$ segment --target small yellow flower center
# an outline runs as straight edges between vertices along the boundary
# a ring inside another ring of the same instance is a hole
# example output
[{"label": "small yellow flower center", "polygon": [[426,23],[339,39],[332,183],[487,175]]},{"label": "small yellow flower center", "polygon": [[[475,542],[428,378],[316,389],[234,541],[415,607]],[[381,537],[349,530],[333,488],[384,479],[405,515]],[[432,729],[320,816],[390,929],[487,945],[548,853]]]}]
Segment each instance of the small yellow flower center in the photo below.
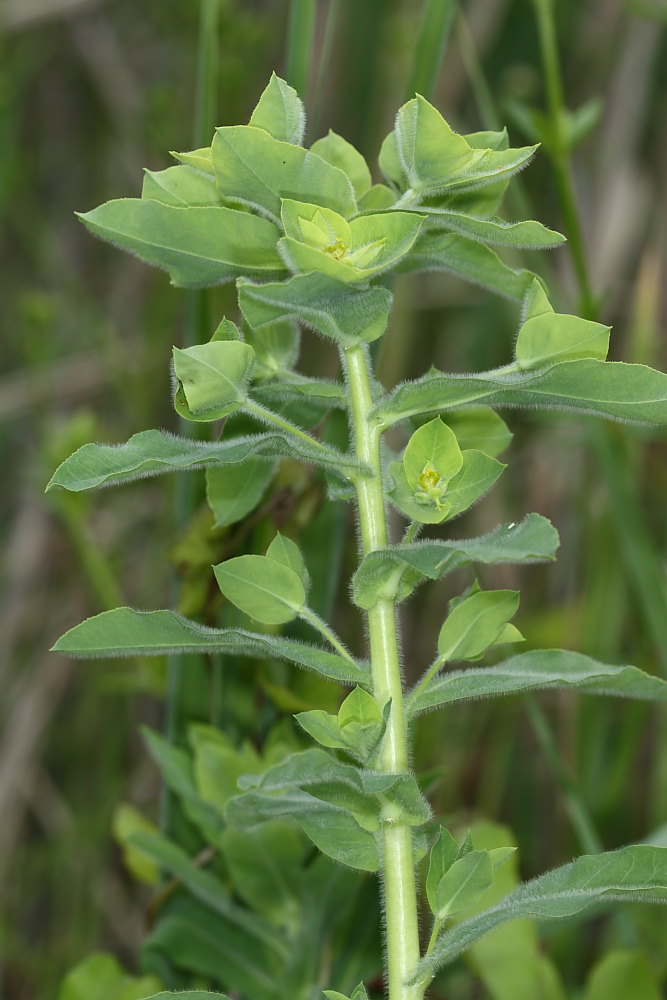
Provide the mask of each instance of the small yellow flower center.
[{"label": "small yellow flower center", "polygon": [[328,254],[337,260],[341,260],[347,253],[347,247],[339,237],[332,243],[324,248],[324,252]]},{"label": "small yellow flower center", "polygon": [[417,479],[417,483],[420,489],[426,492],[438,487],[441,481],[441,477],[431,463],[427,463],[422,472]]},{"label": "small yellow flower center", "polygon": [[427,462],[417,480],[415,493],[415,497],[417,501],[423,504],[434,504],[439,511],[443,506],[442,501],[447,489],[446,484],[431,462]]}]

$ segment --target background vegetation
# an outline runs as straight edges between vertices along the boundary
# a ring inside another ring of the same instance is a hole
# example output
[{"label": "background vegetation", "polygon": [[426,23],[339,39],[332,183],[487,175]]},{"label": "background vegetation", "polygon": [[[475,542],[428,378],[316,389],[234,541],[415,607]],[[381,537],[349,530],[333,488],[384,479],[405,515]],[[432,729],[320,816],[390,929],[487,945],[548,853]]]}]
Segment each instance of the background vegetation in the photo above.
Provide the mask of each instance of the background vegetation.
[{"label": "background vegetation", "polygon": [[[119,603],[148,608],[174,603],[174,575],[180,576],[184,611],[199,607],[213,546],[235,547],[266,535],[267,525],[308,525],[317,514],[318,496],[289,478],[259,522],[213,535],[198,507],[174,543],[174,483],[161,480],[102,495],[42,499],[41,490],[55,462],[87,439],[118,441],[147,426],[177,427],[169,399],[168,352],[197,321],[192,298],[169,286],[164,276],[90,238],[72,215],[110,198],[139,193],[142,166],[167,167],[166,150],[192,148],[198,71],[199,5],[158,0],[5,0],[0,12],[0,199],[4,349],[0,363],[1,554],[0,673],[5,693],[0,710],[0,880],[7,885],[0,934],[4,960],[0,992],[9,1000],[51,996],[66,968],[102,945],[133,968],[152,891],[129,878],[109,831],[118,801],[130,802],[158,819],[160,780],[137,735],[140,723],[160,728],[169,672],[160,662],[77,664],[46,653],[55,636],[83,617]],[[417,87],[463,132],[507,122],[514,145],[531,140],[549,103],[532,0],[467,0],[459,5],[401,0],[274,2],[219,0],[217,123],[245,122],[273,68],[302,88],[311,111],[307,142],[331,125],[373,158],[397,105]],[[665,582],[667,451],[664,433],[624,427],[603,431],[592,421],[514,412],[512,475],[455,527],[470,535],[534,509],[550,517],[561,532],[562,550],[555,566],[485,570],[488,586],[524,586],[521,629],[532,645],[559,645],[667,675],[667,589]],[[573,268],[571,248],[531,257],[529,265],[547,276],[558,309],[598,308],[600,319],[615,326],[611,356],[667,368],[665,275],[667,271],[667,72],[664,0],[557,0],[557,32],[566,106],[575,111],[574,187],[584,246]],[[530,702],[519,698],[466,709],[423,727],[414,762],[423,773],[433,768],[437,811],[459,826],[480,815],[510,825],[522,844],[521,867],[526,877],[580,852],[645,838],[667,821],[667,731],[655,708],[561,695]],[[421,372],[430,361],[453,372],[502,364],[517,327],[516,307],[440,274],[398,284],[396,317],[378,364],[386,383]],[[223,698],[218,674],[180,692],[179,716],[225,722],[255,739],[279,711],[294,712],[310,702],[304,679],[288,692],[276,677],[264,678],[258,699],[226,678]],[[519,191],[528,215],[571,235],[578,226],[557,179],[558,149],[547,141]],[[404,648],[432,646],[441,608],[458,584],[455,580],[406,606]],[[557,927],[550,940],[567,981],[580,983],[600,942],[594,926],[587,936]],[[637,915],[625,944],[641,943],[658,974],[664,974],[666,914],[653,909]],[[305,368],[326,375],[334,359],[312,342],[306,347]],[[229,294],[223,289],[207,304],[212,316],[222,315]],[[338,631],[353,641],[342,603]],[[340,546],[352,537],[338,518]],[[434,19],[420,35],[425,10]]]}]

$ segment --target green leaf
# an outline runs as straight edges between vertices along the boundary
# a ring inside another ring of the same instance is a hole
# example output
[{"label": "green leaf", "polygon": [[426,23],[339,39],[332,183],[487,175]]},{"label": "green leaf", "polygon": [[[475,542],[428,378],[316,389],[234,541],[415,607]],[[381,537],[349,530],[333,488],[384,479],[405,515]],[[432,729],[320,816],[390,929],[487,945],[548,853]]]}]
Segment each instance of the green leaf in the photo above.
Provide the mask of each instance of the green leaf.
[{"label": "green leaf", "polygon": [[174,372],[182,387],[189,410],[195,416],[205,415],[207,420],[217,420],[237,410],[244,400],[254,359],[254,351],[249,345],[239,341],[217,340],[184,349],[173,347]]},{"label": "green leaf", "polygon": [[253,373],[255,380],[273,378],[279,375],[285,376],[289,372],[291,378],[298,377],[291,371],[298,360],[300,345],[300,333],[298,325],[292,321],[274,323],[260,330],[248,330],[247,339],[255,351],[255,368]]},{"label": "green leaf", "polygon": [[262,943],[280,954],[285,954],[285,944],[277,932],[255,914],[251,914],[244,908],[237,905],[221,880],[211,872],[197,866],[181,847],[159,834],[136,833],[132,841],[134,846],[160,865],[163,869],[176,878],[199,900],[206,906],[243,931],[251,940]]},{"label": "green leaf", "polygon": [[473,376],[434,374],[401,386],[378,403],[373,413],[387,426],[420,413],[443,412],[470,404],[518,407],[537,407],[559,410],[572,410],[583,413],[642,423],[667,424],[667,375],[642,365],[585,359],[552,363],[541,370],[521,373],[497,371],[478,374]]},{"label": "green leaf", "polygon": [[479,591],[464,599],[453,608],[441,628],[438,639],[438,652],[443,663],[455,660],[463,660],[476,659],[495,643],[504,627],[516,612],[519,602],[519,592],[510,590],[496,590],[494,591]]},{"label": "green leaf", "polygon": [[473,851],[454,862],[440,879],[435,894],[435,914],[438,919],[445,919],[475,904],[493,883],[493,867],[488,851]]},{"label": "green leaf", "polygon": [[210,146],[186,152],[179,152],[171,151],[171,155],[181,163],[190,167],[205,175],[214,176],[211,148]]},{"label": "green leaf", "polygon": [[367,685],[370,681],[366,664],[354,664],[337,654],[285,637],[250,633],[241,629],[211,629],[183,618],[169,610],[141,612],[128,608],[117,608],[88,619],[67,632],[55,644],[52,650],[75,656],[122,656],[180,654],[191,652],[225,653],[231,655],[287,660],[343,683]]},{"label": "green leaf", "polygon": [[656,977],[645,955],[641,951],[615,950],[605,955],[594,968],[587,983],[583,1000],[629,1000],[662,1000],[663,995]]},{"label": "green leaf", "polygon": [[386,720],[374,697],[362,688],[356,687],[341,704],[337,718],[340,734],[345,743],[345,748],[352,752],[361,761],[365,761],[377,747],[386,727]]},{"label": "green leaf", "polygon": [[595,903],[609,899],[626,901],[667,902],[667,849],[641,845],[622,848],[617,851],[579,858],[571,863],[525,883],[494,906],[466,920],[442,934],[430,958],[420,961],[415,974],[415,982],[431,975],[466,949],[484,934],[509,920],[525,917],[540,919],[554,919],[574,915]]},{"label": "green leaf", "polygon": [[266,556],[254,555],[244,555],[230,559],[213,567],[216,579],[222,594],[244,613],[265,624],[274,625],[291,621],[305,605],[306,595],[301,578],[292,568]]},{"label": "green leaf", "polygon": [[632,666],[620,666],[604,664],[582,654],[565,650],[548,649],[529,651],[517,655],[490,668],[472,668],[462,671],[452,671],[439,676],[411,702],[410,710],[412,714],[456,702],[547,688],[573,688],[589,694],[598,694],[658,701],[667,701],[667,681],[651,676]]},{"label": "green leaf", "polygon": [[[502,925],[475,942],[467,952],[466,959],[485,985],[489,997],[495,1000],[556,1000],[566,1000],[565,993],[560,983],[555,968],[543,953],[535,921],[523,920]],[[487,849],[493,860],[498,851],[515,851],[514,837],[507,828],[484,821],[476,821],[471,832],[478,849]],[[502,899],[519,884],[516,853],[503,866],[496,869],[493,886],[485,894],[484,903],[475,905],[474,910],[487,908]]]},{"label": "green leaf", "polygon": [[291,539],[277,532],[269,546],[266,552],[266,556],[275,560],[279,563],[292,569],[300,579],[306,592],[308,591],[310,584],[310,577],[302,554],[297,544]]},{"label": "green leaf", "polygon": [[207,843],[217,844],[221,829],[221,818],[200,795],[196,785],[191,755],[186,750],[171,743],[151,729],[143,728],[142,733],[149,752],[159,770],[166,785],[179,799],[184,812],[187,817],[200,832]]},{"label": "green leaf", "polygon": [[[285,965],[285,959],[221,915],[211,910],[189,895],[180,894],[161,908],[160,916],[143,947],[144,964],[154,964],[153,955],[168,959],[170,969],[176,969],[189,973],[188,980],[223,983],[232,994],[239,994],[248,1000],[265,1000],[275,991],[275,983]],[[203,990],[159,994],[154,1000],[208,1000],[216,995]]]},{"label": "green leaf", "polygon": [[[536,150],[536,146],[513,149],[474,149],[464,137],[454,132],[434,107],[420,95],[399,108],[395,127],[396,149],[401,167],[410,188],[421,197],[445,191],[460,191],[474,189],[510,176],[527,163]],[[393,165],[390,170],[395,173]]]},{"label": "green leaf", "polygon": [[356,214],[357,208],[353,188],[346,174],[317,155],[298,146],[276,140],[263,129],[252,126],[231,126],[217,129],[212,145],[212,157],[218,189],[223,199],[240,203],[266,215],[275,222],[279,220],[281,198],[290,198],[327,207],[348,218]]},{"label": "green leaf", "polygon": [[353,579],[353,599],[358,606],[368,610],[382,597],[404,599],[412,592],[417,584],[425,579],[438,579],[455,569],[477,562],[488,564],[504,562],[526,562],[553,559],[559,543],[558,533],[547,519],[537,514],[529,514],[520,522],[501,525],[486,535],[471,539],[426,541],[376,551],[365,557]]},{"label": "green leaf", "polygon": [[360,826],[352,815],[344,809],[323,801],[304,791],[297,789],[272,796],[249,792],[230,799],[227,810],[227,819],[230,824],[241,827],[249,827],[278,818],[289,818],[294,820],[322,853],[351,868],[367,871],[377,871],[378,865],[377,847],[374,835]]},{"label": "green leaf", "polygon": [[425,887],[428,901],[432,912],[437,915],[438,904],[437,899],[437,890],[441,880],[457,859],[458,846],[456,841],[446,828],[440,826],[438,838],[432,848],[429,857],[429,864]]},{"label": "green leaf", "polygon": [[527,296],[525,320],[519,331],[515,349],[516,358],[521,370],[539,367],[549,362],[587,358],[595,358],[604,361],[609,349],[610,327],[572,315],[558,314],[553,310],[539,281],[535,280]]},{"label": "green leaf", "polygon": [[244,280],[238,282],[239,304],[248,323],[255,329],[287,319],[295,319],[307,327],[346,346],[351,346],[363,341],[373,341],[382,335],[387,325],[392,296],[387,289],[376,287],[365,289],[352,288],[322,274],[314,273],[297,275],[284,282],[257,284]]},{"label": "green leaf", "polygon": [[396,201],[396,195],[390,188],[382,184],[374,184],[359,200],[359,209],[360,213],[383,211],[392,207]]},{"label": "green leaf", "polygon": [[467,450],[462,453],[463,465],[460,471],[447,485],[442,494],[430,497],[420,487],[417,491],[408,484],[403,467],[397,463],[391,463],[388,468],[393,481],[393,487],[388,491],[388,495],[400,510],[413,520],[425,523],[439,523],[451,519],[466,510],[486,493],[499,477],[506,466],[482,452],[474,450]]},{"label": "green leaf", "polygon": [[112,820],[112,831],[114,839],[121,847],[124,866],[137,881],[149,885],[156,886],[159,881],[159,869],[157,865],[143,854],[135,849],[129,842],[130,838],[137,832],[157,833],[157,827],[132,805],[121,801],[114,810]]},{"label": "green leaf", "polygon": [[530,220],[513,223],[509,223],[497,218],[482,218],[445,208],[438,208],[425,205],[420,207],[420,211],[428,213],[429,230],[446,229],[460,234],[465,237],[481,243],[516,248],[539,249],[556,247],[566,242],[566,238],[558,232],[549,229],[538,222]]},{"label": "green leaf", "polygon": [[296,91],[286,82],[272,73],[269,83],[263,92],[251,116],[249,124],[265,130],[276,140],[297,145],[301,143],[305,128],[305,113],[303,104]]},{"label": "green leaf", "polygon": [[303,836],[292,824],[278,821],[249,829],[242,830],[228,826],[223,833],[222,841],[226,864],[236,892],[257,912],[263,914],[274,923],[282,926],[290,923],[299,902],[299,893],[305,842]]},{"label": "green leaf", "polygon": [[[98,952],[89,956],[67,973],[58,990],[57,1000],[141,1000],[160,988],[160,981],[152,975],[136,978],[128,974],[113,956],[102,952]],[[159,994],[164,997],[170,994]]]},{"label": "green leaf", "polygon": [[337,716],[322,710],[312,710],[295,714],[295,718],[303,729],[318,743],[327,748],[349,750],[351,749],[346,739],[342,736]]},{"label": "green leaf", "polygon": [[181,208],[151,200],[119,199],[105,204],[87,213],[78,216],[90,231],[124,249],[145,261],[167,271],[173,284],[185,287],[203,287],[231,280],[245,273],[260,273],[272,277],[284,271],[284,266],[277,251],[277,243],[280,233],[272,223],[247,212],[240,212],[230,208],[213,206]]},{"label": "green leaf", "polygon": [[488,407],[475,407],[452,413],[447,416],[446,423],[455,433],[459,446],[463,450],[474,450],[481,451],[492,457],[496,457],[506,450],[511,442],[513,435],[503,420],[495,411]]},{"label": "green leaf", "polygon": [[207,501],[214,515],[214,527],[219,528],[238,523],[259,504],[274,473],[275,462],[269,459],[249,457],[244,462],[223,468],[210,468],[206,470],[206,491]]},{"label": "green leaf", "polygon": [[335,451],[331,446],[308,442],[280,432],[271,432],[211,442],[180,438],[163,431],[151,430],[133,435],[126,443],[119,445],[88,444],[79,449],[59,466],[46,489],[62,488],[75,492],[129,482],[139,478],[184,470],[235,465],[243,462],[251,456],[270,456],[283,455],[313,462],[340,474],[355,467],[354,460]]},{"label": "green leaf", "polygon": [[412,434],[403,454],[403,465],[407,482],[411,487],[427,491],[427,487],[423,482],[427,468],[430,468],[445,485],[460,472],[463,465],[463,458],[456,436],[452,430],[437,417],[422,426]]},{"label": "green leaf", "polygon": [[167,205],[178,207],[207,206],[220,206],[221,200],[212,177],[204,175],[188,166],[183,165],[170,167],[160,171],[145,170],[141,196],[143,200],[155,200]]},{"label": "green leaf", "polygon": [[323,853],[352,867],[372,871],[377,869],[376,845],[373,835],[380,827],[380,811],[390,810],[405,823],[418,826],[429,820],[430,811],[412,775],[364,771],[339,761],[323,751],[313,748],[290,756],[261,775],[250,775],[239,780],[240,787],[253,790],[228,801],[227,818],[230,823],[241,826],[252,826],[278,816],[292,816]]},{"label": "green leaf", "polygon": [[414,244],[424,220],[423,216],[410,213],[380,212],[359,216],[350,222],[336,213],[318,206],[287,199],[282,199],[281,218],[286,235],[278,244],[279,251],[288,268],[294,272],[316,271],[344,283],[366,282],[383,272],[394,267],[398,261],[408,253]]},{"label": "green leaf", "polygon": [[311,147],[311,151],[342,171],[346,174],[353,186],[356,195],[359,199],[370,190],[372,181],[370,171],[364,157],[345,139],[330,129],[326,137],[318,139]]},{"label": "green leaf", "polygon": [[507,265],[488,247],[461,234],[434,230],[428,230],[419,236],[410,252],[397,266],[398,273],[405,274],[434,270],[446,270],[465,280],[503,296],[519,301],[523,300],[535,277],[533,272],[523,269],[516,270]]}]

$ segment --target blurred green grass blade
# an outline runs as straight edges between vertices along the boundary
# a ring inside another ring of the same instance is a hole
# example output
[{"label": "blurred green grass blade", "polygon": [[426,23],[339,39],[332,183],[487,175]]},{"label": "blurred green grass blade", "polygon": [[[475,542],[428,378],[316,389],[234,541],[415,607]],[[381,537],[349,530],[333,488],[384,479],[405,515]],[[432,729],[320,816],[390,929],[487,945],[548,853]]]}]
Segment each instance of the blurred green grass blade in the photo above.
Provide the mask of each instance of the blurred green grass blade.
[{"label": "blurred green grass blade", "polygon": [[412,65],[405,97],[406,102],[417,93],[429,99],[433,95],[451,26],[456,5],[456,0],[424,0],[421,26],[413,57]]},{"label": "blurred green grass blade", "polygon": [[287,31],[286,72],[286,79],[308,106],[309,86],[312,61],[314,34],[317,10],[317,0],[291,0]]},{"label": "blurred green grass blade", "polygon": [[215,126],[218,111],[219,27],[220,0],[202,0],[199,30],[195,113],[193,144],[195,149],[209,145],[212,131]]}]

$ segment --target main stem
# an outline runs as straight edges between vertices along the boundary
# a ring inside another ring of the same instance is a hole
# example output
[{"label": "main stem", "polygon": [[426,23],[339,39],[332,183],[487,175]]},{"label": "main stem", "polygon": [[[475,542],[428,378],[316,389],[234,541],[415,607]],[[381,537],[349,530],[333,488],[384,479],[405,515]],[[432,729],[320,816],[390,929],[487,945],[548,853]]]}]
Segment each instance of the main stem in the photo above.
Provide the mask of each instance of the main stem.
[{"label": "main stem", "polygon": [[[388,814],[384,819],[382,833],[383,845],[381,868],[384,884],[384,912],[386,941],[388,992],[389,1000],[418,1000],[420,993],[418,985],[408,986],[407,982],[413,975],[420,956],[412,831],[399,817]],[[381,429],[370,414],[373,405],[367,356],[363,347],[355,346],[343,351],[346,371],[356,458],[371,469],[371,475],[357,478],[356,486],[362,557],[387,545],[387,531],[380,454]],[[387,773],[404,772],[408,767],[408,738],[399,655],[395,601],[380,600],[367,614],[374,697],[381,709],[391,700],[391,709],[377,767]]]}]

